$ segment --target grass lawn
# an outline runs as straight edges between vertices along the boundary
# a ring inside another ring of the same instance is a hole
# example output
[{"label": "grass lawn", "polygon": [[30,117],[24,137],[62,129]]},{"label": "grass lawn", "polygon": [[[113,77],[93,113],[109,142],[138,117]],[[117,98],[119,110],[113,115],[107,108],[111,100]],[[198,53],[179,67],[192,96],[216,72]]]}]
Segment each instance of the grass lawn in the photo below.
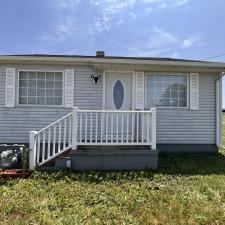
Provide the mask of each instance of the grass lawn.
[{"label": "grass lawn", "polygon": [[6,180],[0,179],[0,224],[94,224],[208,224],[225,224],[225,151],[223,150],[217,154],[173,154],[160,156],[160,169],[156,172],[112,172],[98,173],[94,172],[86,173],[72,173],[68,172],[52,173],[34,173],[30,179],[24,180]]}]

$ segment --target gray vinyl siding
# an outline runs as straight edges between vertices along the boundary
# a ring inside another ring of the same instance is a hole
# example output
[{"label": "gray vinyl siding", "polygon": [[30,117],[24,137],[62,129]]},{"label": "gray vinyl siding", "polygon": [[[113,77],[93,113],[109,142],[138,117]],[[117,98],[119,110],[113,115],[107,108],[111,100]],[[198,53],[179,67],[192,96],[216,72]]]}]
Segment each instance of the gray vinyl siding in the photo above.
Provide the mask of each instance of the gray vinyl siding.
[{"label": "gray vinyl siding", "polygon": [[[29,131],[34,130],[38,130],[59,119],[72,111],[72,109],[65,109],[64,107],[44,106],[21,106],[17,104],[16,107],[10,108],[5,107],[5,95],[6,73],[6,67],[15,67],[13,66],[0,66],[0,143],[29,143]],[[96,85],[90,77],[95,72],[89,67],[75,67],[75,75],[74,94],[75,96],[74,105],[77,106],[81,109],[101,109],[102,105],[102,83],[101,81]],[[69,67],[53,67],[31,66],[16,66],[16,86],[18,89],[18,70],[54,70],[64,70]],[[17,95],[16,100],[17,102]]]},{"label": "gray vinyl siding", "polygon": [[[199,74],[199,110],[195,111],[191,111],[188,109],[157,109],[157,143],[162,144],[166,143],[177,144],[215,144],[216,136],[216,83],[217,75],[209,74]],[[64,107],[44,106],[21,106],[17,105],[13,108],[5,108],[5,73],[6,67],[15,67],[18,72],[19,69],[48,70],[65,70],[73,67],[61,67],[56,66],[52,67],[34,66],[9,66],[0,66],[0,143],[28,143],[29,139],[29,131],[34,130],[38,130],[42,128],[69,113],[72,109],[65,109]],[[94,74],[93,68],[86,66],[74,67],[75,70],[74,89],[74,105],[79,107],[81,109],[102,109],[102,76],[96,85],[90,77]],[[18,76],[16,82],[16,89],[18,86]]]},{"label": "gray vinyl siding", "polygon": [[157,144],[164,144],[168,143],[173,144],[215,144],[216,138],[216,79],[220,76],[209,74],[199,74],[199,110],[193,111],[189,109],[157,109]]}]

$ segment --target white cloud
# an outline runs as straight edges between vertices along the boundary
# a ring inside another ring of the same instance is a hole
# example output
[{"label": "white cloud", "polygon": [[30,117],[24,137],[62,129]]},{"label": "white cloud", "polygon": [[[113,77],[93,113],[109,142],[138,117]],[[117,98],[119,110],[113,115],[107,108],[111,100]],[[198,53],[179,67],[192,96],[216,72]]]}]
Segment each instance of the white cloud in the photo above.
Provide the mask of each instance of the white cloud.
[{"label": "white cloud", "polygon": [[[188,3],[189,0],[125,0],[90,0],[86,2],[89,12],[92,13],[92,20],[83,21],[81,26],[81,19],[76,17],[76,10],[79,9],[79,4],[83,4],[83,1],[79,0],[56,0],[54,7],[56,8],[58,19],[53,27],[46,32],[40,39],[51,44],[56,44],[60,42],[64,42],[68,40],[77,43],[83,39],[88,38],[89,40],[93,40],[100,33],[111,31],[112,27],[121,25],[130,19],[136,19],[140,14],[137,13],[136,9],[141,6],[146,14],[151,13],[153,10],[158,9],[163,10],[167,8],[180,7]],[[148,47],[152,52],[153,48],[159,48],[163,46],[175,43],[177,40],[173,35],[161,29],[155,27],[149,31],[150,35],[147,41]]]},{"label": "white cloud", "polygon": [[206,45],[207,44],[203,41],[201,36],[194,36],[183,40],[182,44],[182,48],[189,48],[194,47],[192,46],[198,47]]},{"label": "white cloud", "polygon": [[162,54],[164,54],[172,50],[173,50],[173,46],[178,45],[179,41],[177,37],[166,31],[157,27],[147,30],[145,35],[148,35],[148,37],[144,42],[143,40],[138,43],[135,43],[135,47],[128,47],[128,55],[143,56],[158,56]]},{"label": "white cloud", "polygon": [[143,37],[147,36],[147,38],[146,39],[132,45],[128,46],[127,50],[127,54],[131,56],[155,56],[160,57],[160,56],[176,58],[180,57],[181,53],[186,51],[186,49],[193,47],[201,47],[207,44],[204,40],[201,35],[196,35],[189,38],[182,39],[178,36],[172,33],[162,29],[158,27],[154,27],[154,28],[148,30],[144,33]]},{"label": "white cloud", "polygon": [[170,57],[173,58],[179,58],[180,53],[176,51],[172,53]]}]

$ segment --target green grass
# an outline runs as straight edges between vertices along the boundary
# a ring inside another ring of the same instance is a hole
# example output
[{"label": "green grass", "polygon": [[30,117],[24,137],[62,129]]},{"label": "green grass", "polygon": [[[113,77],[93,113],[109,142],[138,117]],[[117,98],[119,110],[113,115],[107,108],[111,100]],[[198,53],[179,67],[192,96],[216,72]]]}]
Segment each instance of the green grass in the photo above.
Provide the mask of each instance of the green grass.
[{"label": "green grass", "polygon": [[217,154],[173,154],[160,156],[160,169],[156,172],[100,172],[78,173],[65,172],[53,173],[41,173],[35,172],[30,179],[12,180],[6,180],[0,179],[0,224],[95,224],[180,224],[225,224],[225,151],[223,150]]}]

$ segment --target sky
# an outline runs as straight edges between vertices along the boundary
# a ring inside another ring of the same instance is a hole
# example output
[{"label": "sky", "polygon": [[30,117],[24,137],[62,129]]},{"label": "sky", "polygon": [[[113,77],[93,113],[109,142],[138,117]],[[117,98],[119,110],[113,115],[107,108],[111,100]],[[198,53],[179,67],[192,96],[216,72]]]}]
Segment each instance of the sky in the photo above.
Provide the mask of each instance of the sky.
[{"label": "sky", "polygon": [[[95,55],[95,50],[104,50],[106,55],[123,56],[135,56],[166,57],[201,60],[211,58],[210,61],[225,62],[225,0],[18,0],[0,1],[0,54],[27,54],[32,53],[55,54]],[[225,109],[225,78],[223,81],[223,106]],[[219,57],[212,58],[210,57],[224,55]]]}]

